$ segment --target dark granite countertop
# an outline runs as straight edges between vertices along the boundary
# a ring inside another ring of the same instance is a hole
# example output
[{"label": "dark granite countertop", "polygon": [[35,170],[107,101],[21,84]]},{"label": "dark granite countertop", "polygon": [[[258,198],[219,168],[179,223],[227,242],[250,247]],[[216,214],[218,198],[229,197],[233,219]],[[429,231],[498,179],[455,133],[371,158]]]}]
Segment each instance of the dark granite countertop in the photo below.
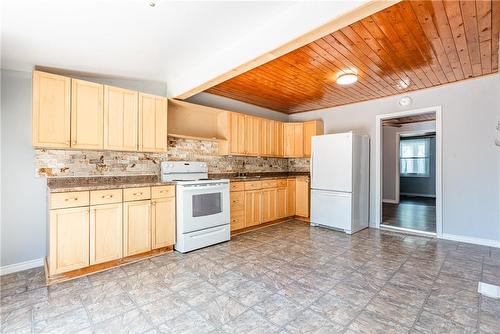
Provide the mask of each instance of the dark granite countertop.
[{"label": "dark granite countertop", "polygon": [[[79,177],[55,177],[47,179],[47,186],[50,193],[78,191],[100,190],[152,186],[171,185],[175,185],[175,182],[161,182],[158,175],[139,175],[137,176],[101,176]],[[248,173],[246,177],[237,177],[238,173],[221,173],[209,174],[209,178],[220,179],[228,179],[232,182],[243,181],[254,181],[270,179],[295,177],[298,176],[309,176],[309,172],[267,172],[263,173]]]},{"label": "dark granite countertop", "polygon": [[262,173],[247,173],[247,176],[243,177],[238,177],[236,173],[223,173],[209,174],[210,178],[228,179],[232,182],[247,181],[254,181],[270,179],[285,178],[300,176],[305,176],[309,177],[309,172],[264,172]]},{"label": "dark granite countertop", "polygon": [[175,185],[175,182],[160,182],[158,175],[140,175],[138,176],[103,176],[81,177],[69,177],[47,178],[47,186],[50,193],[77,191],[99,190],[140,187],[150,186]]}]

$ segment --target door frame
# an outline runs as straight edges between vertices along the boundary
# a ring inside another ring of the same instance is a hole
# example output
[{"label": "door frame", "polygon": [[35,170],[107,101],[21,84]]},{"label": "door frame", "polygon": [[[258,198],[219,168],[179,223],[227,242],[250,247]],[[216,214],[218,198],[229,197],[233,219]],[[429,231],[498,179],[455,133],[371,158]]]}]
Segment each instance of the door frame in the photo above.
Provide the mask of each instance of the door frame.
[{"label": "door frame", "polygon": [[436,125],[435,129],[436,135],[436,236],[442,239],[443,231],[442,196],[443,189],[442,178],[442,106],[433,106],[429,107],[416,109],[392,113],[377,115],[375,125],[376,130],[375,151],[375,218],[374,227],[379,229],[382,221],[382,182],[383,178],[382,171],[382,123],[384,119],[396,118],[434,112],[436,115]]}]

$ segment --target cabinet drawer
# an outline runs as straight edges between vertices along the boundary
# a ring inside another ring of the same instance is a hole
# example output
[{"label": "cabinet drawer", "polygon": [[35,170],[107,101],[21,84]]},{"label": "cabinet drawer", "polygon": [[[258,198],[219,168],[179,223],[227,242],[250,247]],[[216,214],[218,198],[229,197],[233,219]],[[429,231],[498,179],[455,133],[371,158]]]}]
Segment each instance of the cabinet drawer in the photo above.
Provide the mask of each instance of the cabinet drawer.
[{"label": "cabinet drawer", "polygon": [[278,179],[277,182],[277,186],[280,187],[286,187],[287,185],[287,179]]},{"label": "cabinet drawer", "polygon": [[139,187],[137,188],[128,188],[123,190],[123,200],[126,201],[130,201],[143,200],[150,199],[151,195],[151,188],[149,187]]},{"label": "cabinet drawer", "polygon": [[175,187],[174,185],[171,185],[167,186],[161,186],[151,187],[151,197],[154,199],[168,197],[174,197],[175,195]]},{"label": "cabinet drawer", "polygon": [[230,190],[231,192],[236,191],[243,191],[245,188],[244,182],[230,182]]},{"label": "cabinet drawer", "polygon": [[234,211],[244,210],[245,206],[244,205],[245,195],[244,197],[244,192],[231,192],[230,195],[230,204],[231,212]]},{"label": "cabinet drawer", "polygon": [[75,192],[53,193],[50,196],[50,209],[67,208],[74,207],[89,206],[89,191],[82,191],[80,192]]},{"label": "cabinet drawer", "polygon": [[262,188],[276,188],[278,185],[278,181],[276,180],[263,180],[262,183]]},{"label": "cabinet drawer", "polygon": [[244,182],[245,191],[246,190],[252,190],[261,189],[262,187],[261,181],[247,181],[249,182]]},{"label": "cabinet drawer", "polygon": [[112,189],[108,190],[102,190],[90,191],[90,205],[109,204],[122,202],[122,190],[120,189]]},{"label": "cabinet drawer", "polygon": [[245,226],[245,216],[243,212],[240,214],[231,216],[230,226],[231,230],[232,231],[244,228]]}]

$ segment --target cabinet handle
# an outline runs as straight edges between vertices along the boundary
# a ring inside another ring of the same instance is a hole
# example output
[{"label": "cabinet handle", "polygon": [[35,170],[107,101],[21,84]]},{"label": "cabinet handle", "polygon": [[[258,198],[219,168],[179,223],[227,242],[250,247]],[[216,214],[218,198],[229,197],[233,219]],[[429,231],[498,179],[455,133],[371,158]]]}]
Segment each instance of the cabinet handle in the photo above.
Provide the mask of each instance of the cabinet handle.
[{"label": "cabinet handle", "polygon": [[168,191],[166,190],[161,190],[160,193],[164,193]]},{"label": "cabinet handle", "polygon": [[76,145],[77,143],[76,139],[75,141],[72,142],[72,145]]},{"label": "cabinet handle", "polygon": [[66,141],[66,145],[70,145],[70,141]]},{"label": "cabinet handle", "polygon": [[68,202],[69,201],[75,201],[79,199],[76,197],[74,198],[67,198],[64,200]]},{"label": "cabinet handle", "polygon": [[103,195],[102,198],[105,199],[111,198],[114,196],[112,195]]},{"label": "cabinet handle", "polygon": [[156,204],[156,202],[151,202],[151,203],[154,207]]},{"label": "cabinet handle", "polygon": [[131,195],[136,196],[142,195],[142,192],[138,192],[140,193],[134,193]]}]

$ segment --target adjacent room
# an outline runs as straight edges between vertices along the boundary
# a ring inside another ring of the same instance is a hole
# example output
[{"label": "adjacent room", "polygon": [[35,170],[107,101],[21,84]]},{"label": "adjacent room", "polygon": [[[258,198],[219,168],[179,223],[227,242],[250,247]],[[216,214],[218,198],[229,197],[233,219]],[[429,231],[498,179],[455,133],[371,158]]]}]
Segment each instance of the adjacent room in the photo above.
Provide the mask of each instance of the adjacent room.
[{"label": "adjacent room", "polygon": [[341,333],[358,334],[415,333],[500,333],[500,77],[499,70],[500,0],[195,1],[145,0],[2,0],[0,6],[1,43],[0,100],[0,333],[217,333],[250,334]]},{"label": "adjacent room", "polygon": [[420,232],[436,234],[436,185],[437,161],[436,138],[436,112],[398,118],[384,119],[382,124],[383,170],[383,224],[389,227],[401,228]]}]

